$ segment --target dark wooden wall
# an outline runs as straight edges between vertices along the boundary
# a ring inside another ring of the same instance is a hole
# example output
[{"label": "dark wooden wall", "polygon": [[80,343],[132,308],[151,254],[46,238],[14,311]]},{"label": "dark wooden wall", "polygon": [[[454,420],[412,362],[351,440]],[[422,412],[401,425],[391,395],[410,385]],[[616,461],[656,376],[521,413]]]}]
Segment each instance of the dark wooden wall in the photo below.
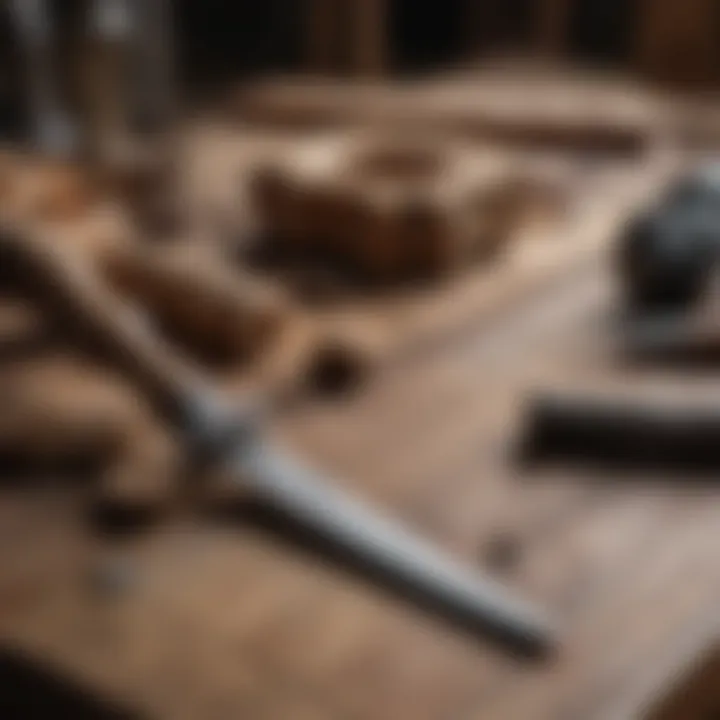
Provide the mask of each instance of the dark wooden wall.
[{"label": "dark wooden wall", "polygon": [[393,0],[389,3],[387,20],[389,28],[388,38],[391,45],[391,58],[392,68],[400,71],[423,70],[456,61],[464,49],[465,27],[467,4],[466,0],[444,0],[440,3],[435,0]]},{"label": "dark wooden wall", "polygon": [[17,44],[9,18],[6,13],[0,12],[0,139],[16,138],[26,123],[26,114],[22,99],[23,95],[22,87],[23,79],[20,70],[21,63],[20,50]]},{"label": "dark wooden wall", "polygon": [[638,35],[640,19],[639,15],[640,5],[638,0],[582,0],[573,4],[568,20],[568,50],[571,57],[586,61],[614,65],[627,65],[633,62],[633,47]]},{"label": "dark wooden wall", "polygon": [[179,39],[179,52],[183,76],[192,83],[211,84],[239,76],[288,71],[295,69],[303,63],[304,0],[202,0],[178,0],[176,10]]},{"label": "dark wooden wall", "polygon": [[644,0],[646,16],[640,29],[637,45],[637,64],[642,73],[649,77],[681,86],[714,85],[720,83],[720,2],[716,0]]}]

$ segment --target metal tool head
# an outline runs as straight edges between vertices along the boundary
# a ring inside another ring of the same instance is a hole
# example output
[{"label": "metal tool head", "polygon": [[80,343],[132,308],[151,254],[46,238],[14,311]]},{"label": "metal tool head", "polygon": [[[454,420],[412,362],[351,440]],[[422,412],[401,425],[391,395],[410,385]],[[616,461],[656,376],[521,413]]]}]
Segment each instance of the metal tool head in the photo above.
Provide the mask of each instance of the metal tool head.
[{"label": "metal tool head", "polygon": [[184,395],[177,408],[177,426],[187,443],[191,462],[202,467],[216,465],[229,455],[242,454],[245,449],[251,447],[259,441],[266,410],[258,398],[243,397],[243,403],[239,406],[219,396],[217,392],[202,387],[191,390]]}]

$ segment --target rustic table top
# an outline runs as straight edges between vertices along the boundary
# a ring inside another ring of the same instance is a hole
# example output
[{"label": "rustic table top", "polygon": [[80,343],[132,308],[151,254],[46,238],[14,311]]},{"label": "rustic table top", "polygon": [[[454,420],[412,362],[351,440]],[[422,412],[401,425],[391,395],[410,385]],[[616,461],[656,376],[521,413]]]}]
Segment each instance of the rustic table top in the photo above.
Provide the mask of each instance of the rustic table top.
[{"label": "rustic table top", "polygon": [[[485,568],[556,616],[562,629],[562,648],[555,659],[528,664],[478,638],[466,635],[301,545],[248,512],[232,519],[189,518],[117,547],[89,542],[82,529],[80,498],[53,488],[31,494],[19,488],[4,488],[0,505],[0,635],[12,646],[41,658],[105,696],[122,699],[145,715],[167,718],[520,718],[631,717],[663,669],[715,613],[720,576],[715,554],[719,515],[716,486],[688,484],[684,479],[625,478],[575,470],[521,471],[511,459],[526,390],[538,384],[628,383],[605,349],[603,323],[608,311],[609,290],[598,267],[586,267],[528,303],[424,357],[392,367],[356,398],[297,409],[277,422],[275,430],[288,444],[351,490],[481,570]],[[512,541],[517,558],[502,571],[489,562],[499,538]],[[114,562],[114,582],[98,581],[97,573]]]},{"label": "rustic table top", "polygon": [[[562,630],[561,649],[555,658],[532,663],[510,656],[481,637],[468,635],[348,570],[250,510],[213,517],[190,512],[147,535],[116,544],[91,539],[85,527],[83,490],[4,483],[0,491],[0,639],[3,644],[42,662],[98,696],[116,700],[143,718],[322,718],[506,720],[633,717],[663,680],[663,672],[704,630],[716,610],[720,576],[714,548],[720,528],[716,486],[689,484],[682,478],[624,478],[575,469],[524,471],[511,458],[528,389],[548,385],[634,385],[637,381],[611,356],[607,318],[613,294],[597,247],[571,270],[488,313],[426,350],[390,364],[357,396],[294,408],[274,422],[272,432],[346,488],[477,568],[491,573],[556,617]],[[647,372],[642,382],[668,380]]]}]

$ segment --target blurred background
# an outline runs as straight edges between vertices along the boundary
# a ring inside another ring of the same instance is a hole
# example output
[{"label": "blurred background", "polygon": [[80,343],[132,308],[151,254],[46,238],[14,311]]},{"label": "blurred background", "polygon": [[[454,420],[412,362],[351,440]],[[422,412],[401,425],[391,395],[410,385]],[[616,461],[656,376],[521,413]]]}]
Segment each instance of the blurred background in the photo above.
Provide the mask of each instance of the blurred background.
[{"label": "blurred background", "polygon": [[717,639],[720,418],[717,391],[720,224],[720,3],[705,0],[0,0],[0,717],[5,718],[488,720],[624,719],[707,720],[719,713]]}]

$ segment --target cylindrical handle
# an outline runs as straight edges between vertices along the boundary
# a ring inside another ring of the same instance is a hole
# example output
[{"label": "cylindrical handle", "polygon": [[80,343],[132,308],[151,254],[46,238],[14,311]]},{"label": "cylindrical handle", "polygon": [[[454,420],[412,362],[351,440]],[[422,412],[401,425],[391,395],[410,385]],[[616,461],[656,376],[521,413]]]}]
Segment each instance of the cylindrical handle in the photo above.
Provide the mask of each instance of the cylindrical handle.
[{"label": "cylindrical handle", "polygon": [[366,508],[355,499],[348,498],[317,476],[281,454],[275,447],[269,448],[258,442],[252,442],[236,453],[232,470],[234,476],[244,478],[244,485],[268,506],[307,531],[327,541],[334,551],[340,551],[363,570],[388,582],[417,601],[468,628],[487,634],[527,655],[540,655],[551,649],[555,642],[552,626],[536,609],[514,597],[500,585],[473,573],[425,542]]},{"label": "cylindrical handle", "polygon": [[188,389],[198,389],[192,393],[200,397],[205,390],[199,374],[188,364],[181,360],[153,331],[145,317],[117,295],[105,284],[88,261],[58,247],[40,231],[19,229],[6,222],[0,226],[0,249],[3,263],[12,263],[25,291],[85,348],[99,353],[116,369],[127,375],[162,411],[183,415],[188,407]]},{"label": "cylindrical handle", "polygon": [[523,448],[526,457],[550,459],[555,458],[582,459],[611,463],[658,466],[664,464],[704,467],[720,465],[720,412],[711,407],[647,399],[559,396],[546,396],[535,399],[530,407]]}]

